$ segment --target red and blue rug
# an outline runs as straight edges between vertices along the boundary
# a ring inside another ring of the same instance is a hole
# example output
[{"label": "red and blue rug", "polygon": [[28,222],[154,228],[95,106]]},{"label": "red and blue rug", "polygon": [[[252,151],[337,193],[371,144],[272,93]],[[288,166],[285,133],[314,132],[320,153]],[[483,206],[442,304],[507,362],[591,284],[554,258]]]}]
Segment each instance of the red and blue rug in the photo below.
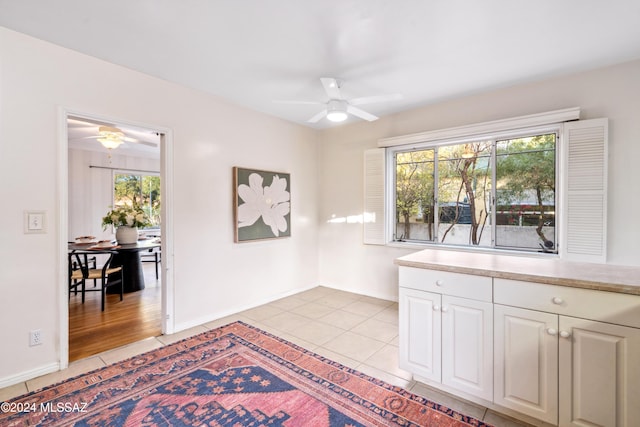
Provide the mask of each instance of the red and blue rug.
[{"label": "red and blue rug", "polygon": [[71,379],[3,403],[9,411],[0,411],[0,426],[227,426],[232,427],[259,426],[332,426],[348,427],[371,426],[435,426],[440,427],[489,426],[479,420],[461,414],[397,387],[358,372],[242,322],[236,322]]}]

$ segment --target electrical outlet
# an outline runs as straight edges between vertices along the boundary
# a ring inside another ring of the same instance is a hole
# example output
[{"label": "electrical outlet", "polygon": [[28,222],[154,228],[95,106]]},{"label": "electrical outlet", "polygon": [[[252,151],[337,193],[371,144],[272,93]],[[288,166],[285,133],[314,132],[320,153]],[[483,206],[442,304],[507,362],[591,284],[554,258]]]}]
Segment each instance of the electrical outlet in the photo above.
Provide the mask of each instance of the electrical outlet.
[{"label": "electrical outlet", "polygon": [[29,338],[30,336],[29,344],[30,346],[34,346],[41,345],[43,341],[42,332],[40,329],[36,329],[38,330],[34,330],[30,331],[30,333]]}]

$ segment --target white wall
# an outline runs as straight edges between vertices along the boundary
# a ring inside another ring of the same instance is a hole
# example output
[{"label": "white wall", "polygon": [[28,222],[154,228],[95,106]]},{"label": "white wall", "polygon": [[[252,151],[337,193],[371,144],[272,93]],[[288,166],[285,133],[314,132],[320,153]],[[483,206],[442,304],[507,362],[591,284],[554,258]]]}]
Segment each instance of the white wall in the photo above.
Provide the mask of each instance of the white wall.
[{"label": "white wall", "polygon": [[[411,249],[362,245],[362,224],[327,222],[334,216],[362,215],[363,210],[363,150],[376,147],[377,139],[470,124],[577,106],[582,108],[581,119],[609,117],[608,248],[607,253],[608,263],[626,265],[640,266],[640,221],[636,221],[640,211],[640,200],[637,196],[637,184],[640,179],[638,163],[640,156],[640,60],[603,69],[488,92],[436,104],[387,117],[372,123],[358,123],[321,132],[320,141],[320,250],[319,255],[320,283],[340,288],[397,300],[397,269],[392,259],[417,250]],[[424,84],[438,84],[426,80]]]},{"label": "white wall", "polygon": [[[4,207],[0,210],[0,325],[0,385],[6,385],[56,368],[58,362],[59,324],[58,300],[66,269],[59,271],[59,240],[66,241],[68,232],[59,228],[59,156],[68,156],[59,140],[60,108],[171,131],[173,139],[173,185],[175,196],[173,207],[174,254],[163,254],[164,261],[173,255],[173,282],[175,286],[175,326],[179,329],[315,285],[317,280],[317,134],[312,130],[241,108],[217,98],[0,28],[0,183],[0,198]],[[240,166],[291,173],[292,237],[269,242],[233,244],[232,191],[232,166]],[[47,212],[48,230],[47,234],[23,234],[23,210],[43,210]],[[28,347],[28,334],[31,329],[43,329],[44,345]]]}]

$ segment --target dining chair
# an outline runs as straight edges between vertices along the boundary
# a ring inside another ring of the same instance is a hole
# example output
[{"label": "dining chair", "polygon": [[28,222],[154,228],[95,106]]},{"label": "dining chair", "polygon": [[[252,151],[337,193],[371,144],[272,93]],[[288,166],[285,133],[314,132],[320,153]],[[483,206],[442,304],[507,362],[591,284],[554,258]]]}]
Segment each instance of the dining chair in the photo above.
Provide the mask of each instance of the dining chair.
[{"label": "dining chair", "polygon": [[[101,310],[104,311],[105,307],[106,292],[108,287],[119,285],[120,295],[120,301],[123,301],[124,290],[123,285],[122,266],[112,267],[111,265],[114,255],[118,252],[105,250],[98,253],[109,255],[102,268],[90,268],[89,264],[83,261],[85,256],[95,255],[95,251],[88,252],[82,251],[74,251],[69,255],[74,257],[79,268],[71,271],[69,293],[71,293],[73,287],[76,292],[78,287],[81,287],[82,303],[85,303],[85,292],[97,291],[101,292]],[[87,289],[86,284],[87,280],[100,280],[100,288],[91,289]]]},{"label": "dining chair", "polygon": [[[72,275],[73,271],[78,270],[81,264],[75,258],[72,253],[69,253],[68,268],[69,271],[68,276],[70,292],[72,289],[77,295],[79,282],[72,280]],[[80,261],[83,264],[90,266],[94,269],[98,268],[97,267],[97,257],[93,254],[84,253]],[[97,280],[94,280],[94,287],[98,286],[97,285]],[[68,243],[74,243],[73,241]]]},{"label": "dining chair", "polygon": [[158,266],[161,262],[161,252],[160,248],[151,248],[146,252],[141,253],[141,262],[151,262],[155,263],[155,271],[156,281],[159,277],[159,270]]}]

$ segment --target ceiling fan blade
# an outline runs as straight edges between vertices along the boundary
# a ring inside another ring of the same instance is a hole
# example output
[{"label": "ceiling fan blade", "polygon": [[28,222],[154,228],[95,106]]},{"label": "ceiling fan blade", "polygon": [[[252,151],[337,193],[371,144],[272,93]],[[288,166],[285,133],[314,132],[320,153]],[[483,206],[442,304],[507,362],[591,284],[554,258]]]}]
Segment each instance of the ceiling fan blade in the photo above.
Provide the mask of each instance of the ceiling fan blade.
[{"label": "ceiling fan blade", "polygon": [[272,101],[272,102],[280,104],[285,104],[306,105],[320,105],[324,104],[324,103],[313,101],[304,101],[284,100],[276,100]]},{"label": "ceiling fan blade", "polygon": [[320,79],[325,90],[327,94],[330,99],[342,99],[340,91],[340,82],[333,78],[324,77]]},{"label": "ceiling fan blade", "polygon": [[153,147],[157,147],[157,144],[153,142],[141,140],[129,137],[124,137],[124,141],[127,142],[129,142],[137,144],[145,145]]},{"label": "ceiling fan blade", "polygon": [[327,112],[327,110],[326,109],[321,111],[312,117],[306,122],[311,123],[315,123],[322,119],[322,118],[326,116]]},{"label": "ceiling fan blade", "polygon": [[381,102],[385,102],[399,100],[404,97],[400,94],[388,94],[386,95],[377,95],[350,99],[349,102],[352,105],[360,105]]},{"label": "ceiling fan blade", "polygon": [[365,111],[355,107],[351,105],[347,105],[347,112],[350,114],[368,121],[374,121],[378,119],[378,117]]},{"label": "ceiling fan blade", "polygon": [[90,139],[96,139],[100,137],[101,136],[84,136],[86,137],[81,137],[71,138],[68,140],[72,141],[76,141]]}]

